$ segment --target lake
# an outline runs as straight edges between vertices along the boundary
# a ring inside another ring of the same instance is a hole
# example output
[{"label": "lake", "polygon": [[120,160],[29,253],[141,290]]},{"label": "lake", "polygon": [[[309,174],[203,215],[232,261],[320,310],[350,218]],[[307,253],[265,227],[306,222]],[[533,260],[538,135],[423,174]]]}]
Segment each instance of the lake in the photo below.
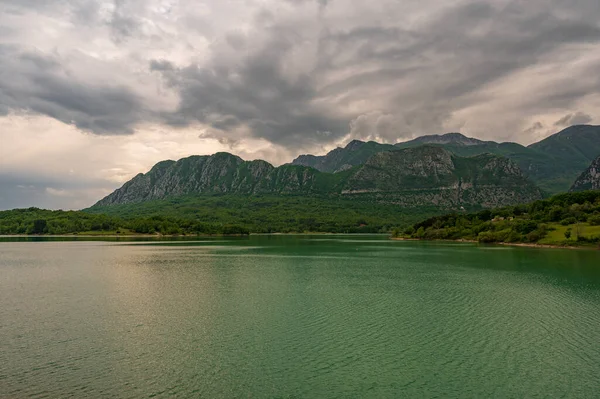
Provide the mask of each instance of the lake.
[{"label": "lake", "polygon": [[0,240],[0,398],[142,397],[263,398],[534,397],[593,398],[600,392],[600,251],[526,248],[453,243],[400,242],[381,236],[264,236],[166,241],[38,241]]}]

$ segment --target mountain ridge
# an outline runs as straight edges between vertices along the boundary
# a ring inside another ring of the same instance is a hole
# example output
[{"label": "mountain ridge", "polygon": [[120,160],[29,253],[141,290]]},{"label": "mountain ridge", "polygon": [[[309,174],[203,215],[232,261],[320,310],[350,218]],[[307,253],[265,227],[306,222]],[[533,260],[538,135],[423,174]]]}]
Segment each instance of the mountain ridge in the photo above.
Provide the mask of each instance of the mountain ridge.
[{"label": "mountain ridge", "polygon": [[330,196],[352,198],[359,200],[392,203],[404,206],[432,205],[446,207],[505,204],[541,198],[541,191],[525,178],[519,168],[511,161],[505,158],[489,154],[470,158],[459,157],[440,147],[434,146],[422,146],[395,151],[379,152],[368,159],[363,165],[355,166],[338,173],[325,173],[311,167],[288,164],[276,167],[263,160],[247,161],[228,153],[219,153],[209,156],[193,156],[174,161],[158,163],[145,174],[139,174],[121,187],[96,203],[94,207],[108,206],[156,200],[192,194],[281,195]]},{"label": "mountain ridge", "polygon": [[379,152],[414,147],[422,145],[438,145],[460,156],[470,156],[488,153],[505,156],[516,162],[525,174],[548,193],[567,191],[577,177],[600,152],[600,126],[588,125],[574,125],[528,146],[512,142],[504,142],[486,141],[468,137],[460,133],[451,133],[421,136],[414,139],[392,145],[373,142],[363,142],[354,140],[344,147],[339,147],[322,156],[303,155],[293,160],[291,164],[296,164],[313,167],[321,171],[334,173],[362,164],[371,156]]}]

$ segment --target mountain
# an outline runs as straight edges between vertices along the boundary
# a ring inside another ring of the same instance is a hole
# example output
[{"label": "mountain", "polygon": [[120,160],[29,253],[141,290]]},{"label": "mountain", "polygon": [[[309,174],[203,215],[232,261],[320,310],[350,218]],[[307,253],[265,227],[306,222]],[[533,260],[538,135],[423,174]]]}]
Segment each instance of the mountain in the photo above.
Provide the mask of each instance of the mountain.
[{"label": "mountain", "polygon": [[276,168],[264,161],[245,161],[238,157],[227,153],[220,153],[210,156],[193,156],[176,161],[164,161],[157,164],[147,173],[138,175],[111,194],[98,202],[94,207],[102,207],[165,199],[179,196],[196,195],[230,194],[251,196],[264,195],[325,196],[355,200],[402,205],[408,207],[431,206],[447,208],[504,205],[530,201],[541,198],[541,191],[525,178],[517,166],[508,159],[488,154],[467,158],[457,156],[438,146],[422,146],[393,151],[376,153],[363,164],[338,173],[324,173],[310,167],[295,165],[284,165]]},{"label": "mountain", "polygon": [[334,173],[346,170],[354,166],[360,165],[367,161],[369,157],[378,152],[394,150],[397,149],[393,145],[385,144],[381,144],[373,141],[365,142],[357,140],[353,140],[343,148],[338,147],[323,156],[305,155],[301,155],[292,161],[291,165],[297,165],[311,167],[323,172]]},{"label": "mountain", "polygon": [[589,167],[580,175],[571,188],[570,191],[600,190],[600,156],[595,159]]},{"label": "mountain", "polygon": [[579,164],[583,169],[588,166],[590,162],[600,155],[600,126],[584,125],[576,125],[567,128],[538,142],[527,147],[557,158]]},{"label": "mountain", "polygon": [[465,136],[459,133],[450,133],[439,135],[427,135],[409,141],[398,143],[393,146],[374,142],[365,143],[357,140],[350,143],[344,148],[337,148],[324,156],[303,155],[294,160],[292,164],[312,167],[323,172],[336,172],[345,170],[350,167],[363,164],[371,156],[379,152],[416,147],[427,144],[439,146],[458,156],[467,157],[488,153],[506,157],[517,163],[523,173],[547,193],[566,192],[577,177],[600,152],[600,126],[578,125],[570,127],[543,140],[526,147],[517,143],[509,142],[500,143],[492,141],[485,141]]},{"label": "mountain", "polygon": [[464,146],[475,146],[494,142],[488,142],[468,137],[460,133],[448,133],[440,135],[425,135],[406,142],[398,143],[394,146],[401,148],[405,148],[417,146],[425,144],[451,145]]},{"label": "mountain", "polygon": [[245,161],[234,155],[222,152],[209,156],[193,156],[176,161],[163,161],[158,163],[146,174],[139,174],[95,205],[101,206],[140,202],[190,194],[281,194],[324,194],[337,187],[337,176],[320,172],[312,168],[290,165],[286,165],[276,168],[263,160]]},{"label": "mountain", "polygon": [[[540,187],[548,192],[562,191],[566,190],[565,185],[570,183],[564,181],[562,185],[557,185],[553,180],[557,174],[562,174],[565,169],[557,167],[562,161],[540,151],[526,147],[517,143],[509,142],[498,143],[493,141],[483,141],[467,137],[458,133],[452,133],[443,135],[424,136],[410,141],[396,144],[397,148],[409,148],[426,143],[439,145],[454,154],[465,157],[478,155],[488,153],[506,157],[517,163],[522,171],[527,176]],[[571,181],[576,177],[571,176]]]},{"label": "mountain", "polygon": [[436,146],[421,146],[394,151],[377,153],[347,178],[342,194],[358,196],[370,194],[379,199],[405,206],[419,206],[419,204],[431,204],[441,207],[454,207],[478,204],[484,207],[496,206],[496,204],[512,204],[526,202],[541,198],[542,194],[540,190],[524,177],[517,165],[506,158],[488,154],[484,154],[473,157],[460,157],[443,148]]},{"label": "mountain", "polygon": [[405,148],[425,143],[438,144],[455,154],[462,156],[471,156],[484,153],[488,153],[505,156],[517,163],[524,174],[528,177],[547,193],[555,193],[567,191],[572,183],[594,158],[600,155],[600,126],[582,125],[576,125],[565,129],[539,142],[530,145],[526,147],[516,143],[507,142],[501,143],[472,139],[457,133],[442,135],[424,136],[407,142],[395,144],[400,148]]},{"label": "mountain", "polygon": [[534,181],[543,180],[543,184],[552,192],[566,191],[583,170],[585,170],[594,159],[600,155],[600,126],[582,125],[576,125],[567,128],[539,142],[530,145],[527,147],[549,156],[556,160],[555,165],[546,165],[539,176],[531,176]]}]

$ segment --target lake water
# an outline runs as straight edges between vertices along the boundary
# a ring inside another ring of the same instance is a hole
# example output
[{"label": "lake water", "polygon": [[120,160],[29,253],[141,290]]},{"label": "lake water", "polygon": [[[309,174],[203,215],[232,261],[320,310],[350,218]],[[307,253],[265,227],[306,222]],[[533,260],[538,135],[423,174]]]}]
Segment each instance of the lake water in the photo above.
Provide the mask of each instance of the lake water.
[{"label": "lake water", "polygon": [[161,242],[107,242],[85,241],[0,242],[0,398],[40,397],[57,398],[75,397],[330,398],[465,397],[530,398],[538,397],[593,398],[600,393],[600,251],[523,248],[444,243],[399,242],[376,236],[255,236],[248,238]]}]

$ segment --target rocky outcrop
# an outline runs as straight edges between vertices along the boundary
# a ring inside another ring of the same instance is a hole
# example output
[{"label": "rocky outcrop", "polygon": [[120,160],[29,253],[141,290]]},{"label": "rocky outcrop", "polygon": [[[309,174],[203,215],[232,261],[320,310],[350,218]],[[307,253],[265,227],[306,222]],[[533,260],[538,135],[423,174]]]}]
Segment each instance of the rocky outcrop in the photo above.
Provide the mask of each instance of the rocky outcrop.
[{"label": "rocky outcrop", "polygon": [[422,146],[398,151],[375,154],[347,180],[342,195],[359,197],[370,195],[381,201],[394,203],[404,206],[413,206],[430,205],[442,207],[458,207],[464,205],[480,205],[486,207],[492,207],[533,201],[542,197],[541,191],[523,176],[522,172],[515,163],[505,158],[489,154],[472,157],[458,157],[443,148],[434,146]]},{"label": "rocky outcrop", "polygon": [[600,156],[592,162],[592,163],[577,179],[569,191],[575,192],[573,191],[596,190],[600,190]]},{"label": "rocky outcrop", "polygon": [[191,194],[239,194],[243,195],[262,194],[309,194],[320,193],[331,187],[327,184],[329,175],[321,173],[311,168],[287,165],[277,168],[263,160],[247,161],[228,153],[218,153],[211,156],[193,156],[176,161],[164,161],[157,164],[147,174],[139,174],[96,204],[102,206],[155,200]]}]

